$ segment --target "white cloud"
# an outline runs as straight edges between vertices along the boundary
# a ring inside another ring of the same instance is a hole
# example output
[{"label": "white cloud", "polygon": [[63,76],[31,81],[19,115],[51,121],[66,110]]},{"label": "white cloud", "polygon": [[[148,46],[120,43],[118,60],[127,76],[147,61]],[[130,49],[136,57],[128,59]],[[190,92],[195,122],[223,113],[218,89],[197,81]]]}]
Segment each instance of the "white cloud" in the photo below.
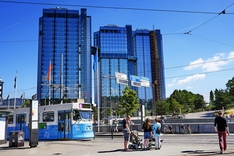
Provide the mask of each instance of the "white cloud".
[{"label": "white cloud", "polygon": [[174,78],[171,83],[170,83],[166,86],[169,88],[175,86],[177,82],[177,78]]},{"label": "white cloud", "polygon": [[199,67],[202,66],[203,62],[204,62],[203,59],[199,58],[199,59],[192,62],[190,62],[189,66],[187,66],[183,69],[187,70],[191,70]]},{"label": "white cloud", "polygon": [[196,75],[189,76],[184,79],[178,81],[178,85],[184,84],[195,81],[196,80],[205,78],[207,76],[204,74],[194,74]]},{"label": "white cloud", "polygon": [[[180,85],[195,81],[201,79],[205,78],[207,76],[204,74],[194,74],[196,75],[189,76],[184,79],[180,80],[177,79],[179,78],[175,78],[171,81],[172,82],[167,85],[168,88],[178,85]],[[189,88],[192,88],[190,85]]]},{"label": "white cloud", "polygon": [[226,58],[230,60],[228,61],[232,62],[234,59],[234,52],[230,52],[228,57]]},{"label": "white cloud", "polygon": [[188,86],[187,89],[192,89],[193,87],[192,86]]},{"label": "white cloud", "polygon": [[226,59],[225,56],[225,54],[223,53],[219,53],[217,54],[212,58],[207,59],[207,62],[206,60],[202,67],[202,69],[206,72],[218,71],[222,68],[220,67],[223,66],[227,64],[228,64],[228,60],[223,60]]},{"label": "white cloud", "polygon": [[215,54],[212,58],[208,58],[207,60],[203,60],[202,58],[197,59],[197,60],[190,62],[189,66],[187,66],[183,69],[188,70],[190,70],[201,67],[202,68],[204,72],[210,72],[217,71],[221,70],[221,67],[226,65],[234,60],[234,52],[230,52],[228,55],[228,57],[225,57],[225,53],[219,53]]}]

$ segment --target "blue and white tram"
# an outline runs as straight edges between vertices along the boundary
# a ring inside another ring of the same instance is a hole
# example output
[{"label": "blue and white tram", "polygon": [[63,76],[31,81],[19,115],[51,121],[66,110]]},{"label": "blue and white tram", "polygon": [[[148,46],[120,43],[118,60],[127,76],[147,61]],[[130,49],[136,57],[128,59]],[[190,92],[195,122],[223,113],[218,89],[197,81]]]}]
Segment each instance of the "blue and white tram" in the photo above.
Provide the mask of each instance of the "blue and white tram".
[{"label": "blue and white tram", "polygon": [[[39,106],[38,125],[38,130],[39,140],[56,140],[60,139],[83,140],[90,139],[94,138],[93,124],[92,117],[92,105],[88,103],[67,103],[63,104],[51,105],[43,106]],[[24,131],[25,135],[25,139],[28,140],[30,132],[29,131],[29,108],[18,108],[20,109],[15,109],[9,114],[8,119],[8,139],[10,132],[15,131]]]}]

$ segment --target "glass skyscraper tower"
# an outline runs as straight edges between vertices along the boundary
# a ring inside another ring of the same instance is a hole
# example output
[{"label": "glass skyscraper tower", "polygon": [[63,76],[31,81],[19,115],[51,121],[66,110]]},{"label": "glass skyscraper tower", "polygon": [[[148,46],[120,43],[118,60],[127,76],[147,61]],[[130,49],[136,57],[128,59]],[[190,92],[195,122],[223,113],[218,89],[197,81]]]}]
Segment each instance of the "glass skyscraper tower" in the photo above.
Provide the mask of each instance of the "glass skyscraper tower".
[{"label": "glass skyscraper tower", "polygon": [[86,99],[87,102],[90,102],[92,92],[91,59],[91,17],[87,15],[86,9],[81,9],[80,14],[78,10],[70,10],[63,8],[57,8],[51,9],[43,9],[43,16],[39,20],[39,42],[38,63],[37,94],[37,98],[41,105],[56,104],[63,102],[68,102],[77,100],[78,98],[82,99]]},{"label": "glass skyscraper tower", "polygon": [[97,85],[95,85],[95,92],[96,96],[95,101],[97,104],[97,96],[101,97],[100,98],[101,113],[103,117],[107,116],[107,108],[115,109],[118,105],[119,98],[122,94],[122,91],[125,87],[125,85],[116,83],[115,72],[127,74],[134,74],[134,68],[129,68],[130,65],[134,63],[135,60],[129,60],[130,56],[134,56],[133,52],[132,31],[132,27],[128,25],[125,27],[118,27],[114,25],[107,26],[101,27],[99,31],[94,33],[94,46],[98,47],[100,52],[99,57],[99,67],[98,71],[99,75],[95,74],[95,84],[99,83],[99,91],[97,91]]},{"label": "glass skyscraper tower", "polygon": [[[159,30],[150,31],[145,29],[132,31],[132,25],[127,25],[124,27],[120,27],[113,25],[107,25],[109,26],[100,27],[99,31],[94,33],[94,46],[98,47],[99,55],[98,59],[99,61],[99,68],[97,72],[99,74],[95,74],[95,103],[97,103],[97,96],[99,96],[100,102],[99,100],[101,111],[102,117],[107,117],[107,108],[111,108],[113,110],[118,107],[119,98],[122,94],[122,91],[125,87],[125,85],[117,83],[115,77],[115,72],[126,74],[128,78],[129,82],[128,84],[132,89],[137,91],[139,100],[141,104],[145,105],[146,110],[151,114],[155,114],[155,105],[154,106],[155,101],[158,101],[165,98],[165,87],[163,58],[162,47],[162,38]],[[150,83],[150,87],[139,87],[131,86],[130,80],[131,75],[148,78]]]}]

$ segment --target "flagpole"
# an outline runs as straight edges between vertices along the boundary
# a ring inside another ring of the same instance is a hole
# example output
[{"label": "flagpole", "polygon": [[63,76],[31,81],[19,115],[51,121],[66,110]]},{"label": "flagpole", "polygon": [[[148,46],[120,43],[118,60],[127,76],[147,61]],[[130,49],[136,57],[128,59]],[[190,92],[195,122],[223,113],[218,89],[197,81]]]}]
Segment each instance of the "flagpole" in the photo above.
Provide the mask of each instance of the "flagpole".
[{"label": "flagpole", "polygon": [[98,58],[99,60],[98,55],[98,45],[97,47],[95,56],[96,58],[95,62],[96,60],[96,69],[97,83],[97,93],[98,94],[97,97],[98,95],[97,99],[98,111],[98,132],[100,132],[100,97],[99,93],[100,95],[99,90],[99,74],[98,61],[99,63]]},{"label": "flagpole", "polygon": [[48,77],[49,85],[49,104],[50,106],[51,94],[51,62],[50,60],[49,68],[48,72],[50,73],[48,73],[49,79]]}]

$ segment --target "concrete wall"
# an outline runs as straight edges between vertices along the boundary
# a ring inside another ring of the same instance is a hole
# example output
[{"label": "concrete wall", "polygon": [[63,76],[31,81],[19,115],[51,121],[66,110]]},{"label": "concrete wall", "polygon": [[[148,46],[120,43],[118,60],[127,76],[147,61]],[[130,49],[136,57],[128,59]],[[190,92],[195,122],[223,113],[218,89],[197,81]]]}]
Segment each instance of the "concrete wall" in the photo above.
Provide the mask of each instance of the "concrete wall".
[{"label": "concrete wall", "polygon": [[[182,124],[185,125],[189,124],[193,129],[193,133],[215,133],[214,128],[214,120],[211,121],[213,122],[206,122],[194,123],[190,123],[186,121],[187,122],[175,123],[164,123],[162,127],[162,131],[166,125],[173,125],[171,126],[175,129],[175,133],[179,134],[182,133],[183,133],[183,129],[181,127]],[[112,126],[100,126],[100,132],[111,132],[112,128]],[[141,131],[141,124],[135,124],[131,126],[133,131],[134,130]],[[234,133],[234,122],[228,122],[228,126],[230,130],[231,133]],[[119,131],[121,132],[122,130],[122,126],[118,126]],[[94,127],[94,131],[96,132],[98,131],[97,127]]]}]

